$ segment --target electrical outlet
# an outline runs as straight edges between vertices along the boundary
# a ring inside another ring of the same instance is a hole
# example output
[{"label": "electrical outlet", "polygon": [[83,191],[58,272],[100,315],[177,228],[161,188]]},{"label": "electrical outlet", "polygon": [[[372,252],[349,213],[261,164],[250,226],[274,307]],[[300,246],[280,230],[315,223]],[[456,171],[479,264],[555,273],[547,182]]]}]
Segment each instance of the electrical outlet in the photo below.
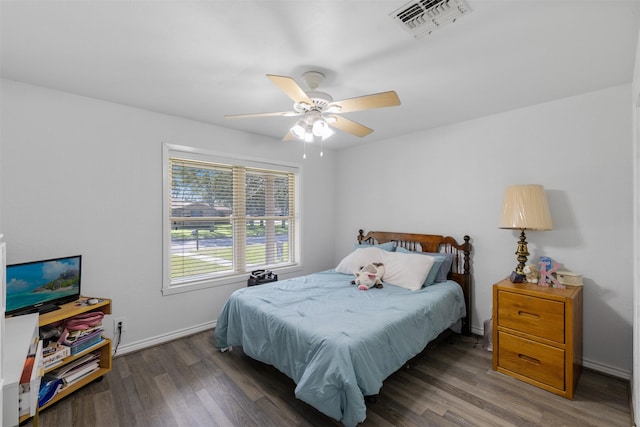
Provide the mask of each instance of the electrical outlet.
[{"label": "electrical outlet", "polygon": [[121,332],[125,332],[127,330],[126,327],[127,323],[126,322],[126,318],[122,317],[118,318],[114,318],[114,334],[117,334],[119,330],[119,325],[121,325]]}]

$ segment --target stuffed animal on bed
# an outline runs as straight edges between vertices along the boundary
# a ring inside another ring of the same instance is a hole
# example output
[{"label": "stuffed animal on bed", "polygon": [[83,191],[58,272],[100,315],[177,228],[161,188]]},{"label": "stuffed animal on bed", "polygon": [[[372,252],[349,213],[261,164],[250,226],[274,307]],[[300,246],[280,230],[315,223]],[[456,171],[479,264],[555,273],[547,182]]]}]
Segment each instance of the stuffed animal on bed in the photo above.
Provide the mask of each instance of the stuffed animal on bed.
[{"label": "stuffed animal on bed", "polygon": [[366,266],[361,267],[359,271],[355,273],[356,279],[351,282],[351,284],[357,285],[359,290],[368,290],[373,287],[378,288],[383,288],[382,280],[385,270],[383,263],[373,263]]}]

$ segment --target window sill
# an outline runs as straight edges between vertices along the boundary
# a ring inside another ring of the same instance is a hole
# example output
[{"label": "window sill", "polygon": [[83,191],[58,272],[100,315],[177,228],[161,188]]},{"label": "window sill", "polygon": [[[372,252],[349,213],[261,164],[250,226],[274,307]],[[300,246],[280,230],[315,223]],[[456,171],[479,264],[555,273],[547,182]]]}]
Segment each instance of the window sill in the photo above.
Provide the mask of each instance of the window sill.
[{"label": "window sill", "polygon": [[[166,296],[205,289],[224,286],[236,285],[241,284],[246,286],[249,274],[247,273],[237,275],[229,276],[213,279],[204,280],[181,285],[174,285],[168,288],[162,288],[162,295]],[[301,264],[279,268],[272,269],[273,272],[279,276],[288,274],[301,272],[303,268]]]}]

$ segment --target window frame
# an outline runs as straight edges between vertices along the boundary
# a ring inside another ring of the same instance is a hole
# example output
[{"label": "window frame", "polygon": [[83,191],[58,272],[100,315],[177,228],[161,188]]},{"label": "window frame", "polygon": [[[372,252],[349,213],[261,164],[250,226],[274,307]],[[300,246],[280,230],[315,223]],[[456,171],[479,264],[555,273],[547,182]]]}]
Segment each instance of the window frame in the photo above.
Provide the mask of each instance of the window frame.
[{"label": "window frame", "polygon": [[163,143],[162,150],[163,193],[162,200],[162,234],[163,238],[162,249],[163,253],[162,260],[162,294],[167,295],[232,284],[246,282],[249,272],[233,272],[220,276],[185,282],[178,284],[172,284],[171,279],[171,203],[170,158],[177,158],[202,162],[277,171],[282,172],[293,173],[295,181],[294,190],[295,210],[293,218],[294,223],[293,228],[294,255],[295,259],[293,263],[272,269],[278,274],[286,274],[303,270],[301,256],[300,239],[301,222],[300,218],[302,169],[300,164],[250,157],[167,143]]}]

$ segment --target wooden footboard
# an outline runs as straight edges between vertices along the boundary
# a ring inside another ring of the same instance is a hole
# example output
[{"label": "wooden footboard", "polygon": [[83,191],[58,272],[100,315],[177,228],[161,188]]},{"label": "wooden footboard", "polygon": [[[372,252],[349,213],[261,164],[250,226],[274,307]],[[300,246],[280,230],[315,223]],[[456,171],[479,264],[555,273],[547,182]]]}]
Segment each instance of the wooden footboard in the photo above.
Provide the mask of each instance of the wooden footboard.
[{"label": "wooden footboard", "polygon": [[471,291],[472,283],[470,257],[472,247],[468,234],[463,237],[465,243],[459,244],[453,237],[440,235],[393,232],[370,231],[365,235],[363,230],[359,230],[357,238],[359,243],[378,244],[394,242],[396,247],[402,247],[411,251],[434,252],[450,253],[454,254],[454,261],[447,278],[458,283],[463,290],[466,308],[466,316],[462,321],[462,334],[471,336]]}]

